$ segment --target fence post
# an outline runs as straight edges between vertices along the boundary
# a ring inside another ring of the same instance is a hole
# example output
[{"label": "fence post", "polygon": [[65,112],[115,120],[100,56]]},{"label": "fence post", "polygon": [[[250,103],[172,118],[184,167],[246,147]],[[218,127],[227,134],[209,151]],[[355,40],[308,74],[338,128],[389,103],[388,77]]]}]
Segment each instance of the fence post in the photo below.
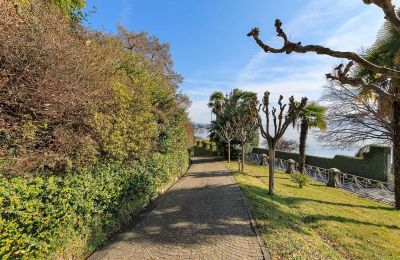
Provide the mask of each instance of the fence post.
[{"label": "fence post", "polygon": [[262,165],[263,166],[267,165],[268,157],[268,155],[266,154],[262,154],[261,166]]},{"label": "fence post", "polygon": [[331,168],[329,171],[329,176],[328,180],[326,184],[326,186],[330,187],[337,188],[341,186],[339,177],[340,173],[340,170],[335,168]]},{"label": "fence post", "polygon": [[292,174],[295,173],[295,163],[296,163],[293,159],[289,159],[288,161],[286,173],[288,174]]}]

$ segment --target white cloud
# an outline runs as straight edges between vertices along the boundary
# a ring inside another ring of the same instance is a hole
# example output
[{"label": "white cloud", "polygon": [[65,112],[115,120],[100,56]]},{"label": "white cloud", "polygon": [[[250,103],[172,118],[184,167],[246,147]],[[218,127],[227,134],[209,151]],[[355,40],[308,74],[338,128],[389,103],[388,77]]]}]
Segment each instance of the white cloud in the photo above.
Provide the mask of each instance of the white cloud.
[{"label": "white cloud", "polygon": [[[311,100],[318,100],[326,82],[323,76],[331,71],[333,67],[343,61],[329,57],[315,54],[282,54],[278,55],[268,54],[259,49],[239,72],[237,78],[232,82],[215,82],[208,80],[192,80],[196,84],[204,84],[202,89],[195,88],[188,91],[200,97],[209,96],[216,86],[226,89],[230,86],[256,92],[260,97],[267,88],[271,93],[271,100],[281,94],[286,98],[293,94],[298,99],[303,96],[307,96]],[[338,0],[333,3],[331,0],[311,0],[294,18],[287,22],[283,21],[285,30],[292,41],[301,41],[305,44],[316,44],[320,43],[341,50],[349,50],[356,51],[371,44],[375,38],[377,30],[381,25],[383,20],[383,13],[375,6],[367,6],[360,1]],[[190,111],[190,116],[197,122],[209,122],[210,112],[206,105],[207,101],[203,100],[194,102]],[[272,37],[266,42],[278,47],[282,44],[280,38]],[[206,86],[214,86],[209,88]]]},{"label": "white cloud", "polygon": [[208,103],[208,99],[204,99],[206,100],[194,101],[193,101],[191,106],[189,110],[189,114],[190,118],[193,122],[200,123],[209,123],[211,118],[211,111],[208,107],[207,105]]},{"label": "white cloud", "polygon": [[223,86],[230,86],[231,83],[230,82],[218,81],[210,80],[206,80],[188,79],[184,79],[185,84],[186,83],[197,84],[201,85],[202,84],[208,85]]},{"label": "white cloud", "polygon": [[260,51],[255,54],[247,64],[241,71],[238,76],[238,77],[237,81],[242,82],[250,79],[259,73],[255,73],[257,72],[260,64],[261,64],[266,61],[266,56],[264,51]]},{"label": "white cloud", "polygon": [[[384,21],[382,14],[376,10],[368,7],[365,11],[358,15],[353,17],[347,21],[330,37],[323,42],[323,46],[324,45],[333,49],[344,51],[359,51],[361,47],[369,47],[374,41],[376,37],[376,33],[382,25]],[[354,28],[358,28],[355,31]]]},{"label": "white cloud", "polygon": [[288,22],[284,26],[289,36],[294,37],[301,37],[308,34],[310,35],[315,33],[319,33],[325,30],[329,24],[339,21],[344,17],[350,13],[354,11],[361,6],[364,6],[360,0],[337,0],[333,2],[330,0],[312,0],[307,4],[299,14]]}]

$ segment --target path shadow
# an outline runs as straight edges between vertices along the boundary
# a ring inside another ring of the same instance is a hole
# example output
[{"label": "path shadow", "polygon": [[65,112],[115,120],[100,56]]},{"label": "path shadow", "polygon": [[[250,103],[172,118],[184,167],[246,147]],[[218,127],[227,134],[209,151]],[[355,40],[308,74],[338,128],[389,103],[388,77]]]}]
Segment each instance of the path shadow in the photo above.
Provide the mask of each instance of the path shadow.
[{"label": "path shadow", "polygon": [[192,164],[198,164],[209,163],[221,161],[225,160],[221,157],[195,157],[191,158],[191,160]]},{"label": "path shadow", "polygon": [[210,171],[208,172],[192,172],[187,174],[187,176],[198,179],[199,178],[209,178],[216,177],[220,178],[221,177],[225,177],[232,176],[232,174],[230,172],[226,171]]},{"label": "path shadow", "polygon": [[[142,243],[144,244],[153,243],[157,244],[194,245],[209,244],[212,237],[218,236],[219,238],[236,236],[243,237],[255,237],[255,233],[250,224],[248,212],[242,197],[238,185],[230,179],[225,177],[233,175],[229,172],[221,170],[222,171],[189,172],[184,179],[165,194],[143,213],[128,227],[124,231],[113,238],[110,242],[98,251],[106,251],[115,246],[114,242],[120,242],[132,244]],[[203,178],[208,178],[217,177],[223,178],[210,185],[210,182],[205,182],[204,186],[198,185],[203,183]],[[210,160],[203,159],[199,160],[208,162]],[[230,181],[223,180],[224,177]],[[198,159],[195,163],[199,163]]]}]

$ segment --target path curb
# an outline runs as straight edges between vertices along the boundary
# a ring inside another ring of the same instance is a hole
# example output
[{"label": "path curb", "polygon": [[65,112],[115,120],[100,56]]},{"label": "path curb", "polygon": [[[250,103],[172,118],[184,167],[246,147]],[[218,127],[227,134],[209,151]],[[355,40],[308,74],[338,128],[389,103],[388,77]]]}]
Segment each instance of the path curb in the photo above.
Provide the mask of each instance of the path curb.
[{"label": "path curb", "polygon": [[264,258],[266,260],[270,260],[271,258],[270,252],[269,252],[265,243],[261,237],[259,229],[256,224],[256,222],[252,214],[250,204],[251,206],[251,204],[245,196],[242,191],[239,184],[234,176],[232,171],[228,169],[226,165],[225,166],[226,170],[231,173],[233,178],[234,178],[239,190],[241,198],[245,206],[251,227],[256,236],[261,250]]}]

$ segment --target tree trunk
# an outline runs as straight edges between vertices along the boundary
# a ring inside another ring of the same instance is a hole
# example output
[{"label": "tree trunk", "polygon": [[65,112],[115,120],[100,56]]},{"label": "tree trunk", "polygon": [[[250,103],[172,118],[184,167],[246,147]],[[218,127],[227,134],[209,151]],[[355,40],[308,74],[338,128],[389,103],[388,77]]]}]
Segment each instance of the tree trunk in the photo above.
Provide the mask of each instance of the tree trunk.
[{"label": "tree trunk", "polygon": [[241,147],[242,153],[242,171],[244,171],[244,161],[245,157],[244,152],[244,146],[243,143]]},{"label": "tree trunk", "polygon": [[395,187],[395,207],[400,210],[400,101],[394,101],[393,104],[393,159],[393,168]]},{"label": "tree trunk", "polygon": [[231,154],[230,141],[228,143],[228,163],[230,163],[231,159]]},{"label": "tree trunk", "polygon": [[275,163],[274,165],[275,157],[275,146],[274,144],[272,145],[269,144],[269,194],[272,195],[274,194],[274,179]]},{"label": "tree trunk", "polygon": [[306,141],[308,132],[308,128],[309,128],[307,120],[303,119],[301,122],[300,129],[299,152],[299,171],[304,174],[305,172],[305,167],[306,157],[305,153],[306,145]]}]

